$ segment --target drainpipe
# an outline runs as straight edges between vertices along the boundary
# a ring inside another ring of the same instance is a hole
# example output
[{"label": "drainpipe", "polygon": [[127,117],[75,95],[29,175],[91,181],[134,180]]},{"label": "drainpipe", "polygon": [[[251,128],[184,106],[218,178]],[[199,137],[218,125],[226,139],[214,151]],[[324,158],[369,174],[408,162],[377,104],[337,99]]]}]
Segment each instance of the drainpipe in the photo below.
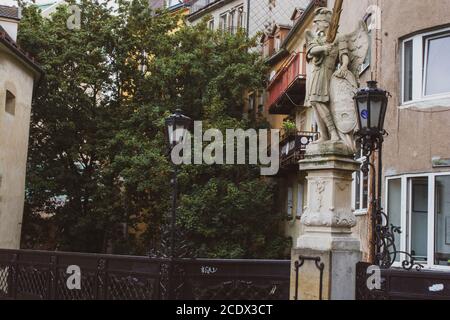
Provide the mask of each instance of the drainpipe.
[{"label": "drainpipe", "polygon": [[247,0],[247,37],[249,37],[250,21],[250,0]]}]

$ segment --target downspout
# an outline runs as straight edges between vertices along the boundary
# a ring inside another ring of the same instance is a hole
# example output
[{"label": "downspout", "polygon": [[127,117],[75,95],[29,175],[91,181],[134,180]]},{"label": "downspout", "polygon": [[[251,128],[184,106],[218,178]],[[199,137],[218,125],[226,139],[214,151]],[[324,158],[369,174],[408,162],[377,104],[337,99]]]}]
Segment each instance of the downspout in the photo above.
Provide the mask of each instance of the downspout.
[{"label": "downspout", "polygon": [[249,37],[250,20],[250,0],[247,0],[247,37]]}]

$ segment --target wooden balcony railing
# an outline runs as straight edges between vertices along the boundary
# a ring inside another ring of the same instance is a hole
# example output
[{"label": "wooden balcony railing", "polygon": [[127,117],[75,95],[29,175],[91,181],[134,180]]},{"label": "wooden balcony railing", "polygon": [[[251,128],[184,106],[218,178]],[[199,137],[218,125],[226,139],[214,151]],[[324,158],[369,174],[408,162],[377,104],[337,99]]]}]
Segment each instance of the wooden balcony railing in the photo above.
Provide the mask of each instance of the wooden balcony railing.
[{"label": "wooden balcony railing", "polygon": [[269,109],[273,108],[290,89],[293,89],[292,95],[296,95],[294,94],[301,95],[301,88],[293,88],[299,79],[304,80],[306,79],[306,53],[300,52],[292,55],[284,67],[282,67],[271,81],[267,87],[268,95],[268,102]]}]

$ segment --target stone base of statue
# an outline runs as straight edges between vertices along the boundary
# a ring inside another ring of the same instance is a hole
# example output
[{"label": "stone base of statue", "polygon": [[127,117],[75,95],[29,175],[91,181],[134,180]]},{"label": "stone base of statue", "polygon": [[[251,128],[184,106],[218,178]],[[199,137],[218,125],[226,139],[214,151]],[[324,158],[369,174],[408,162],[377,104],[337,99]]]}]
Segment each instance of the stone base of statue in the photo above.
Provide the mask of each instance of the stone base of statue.
[{"label": "stone base of statue", "polygon": [[[305,160],[300,161],[300,171],[307,171],[307,207],[301,221],[305,228],[303,235],[298,238],[292,253],[291,298],[295,299],[295,292],[298,300],[318,300],[322,291],[322,299],[339,300],[352,300],[355,296],[355,277],[356,265],[361,259],[360,240],[352,236],[352,229],[356,224],[356,218],[353,212],[351,203],[352,193],[352,174],[359,169],[359,163],[353,160],[353,157],[345,144],[341,142],[326,142],[321,144],[310,145],[307,150]],[[295,265],[296,261],[301,265],[298,269],[298,281]]]}]

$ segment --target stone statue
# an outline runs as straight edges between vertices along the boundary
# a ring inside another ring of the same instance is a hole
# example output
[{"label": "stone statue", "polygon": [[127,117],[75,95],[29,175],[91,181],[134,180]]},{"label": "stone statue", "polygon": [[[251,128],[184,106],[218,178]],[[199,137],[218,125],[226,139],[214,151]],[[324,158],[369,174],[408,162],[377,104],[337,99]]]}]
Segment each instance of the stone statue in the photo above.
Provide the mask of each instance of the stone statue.
[{"label": "stone statue", "polygon": [[328,142],[342,142],[348,147],[349,153],[355,152],[354,132],[357,126],[357,117],[354,107],[353,97],[359,85],[359,72],[369,49],[369,38],[367,28],[364,22],[360,22],[358,28],[352,33],[345,35],[337,35],[332,43],[327,43],[327,36],[333,16],[333,12],[326,8],[318,8],[315,13],[314,24],[316,31],[306,31],[308,69],[305,105],[313,108],[321,136],[314,144],[322,144]]}]

